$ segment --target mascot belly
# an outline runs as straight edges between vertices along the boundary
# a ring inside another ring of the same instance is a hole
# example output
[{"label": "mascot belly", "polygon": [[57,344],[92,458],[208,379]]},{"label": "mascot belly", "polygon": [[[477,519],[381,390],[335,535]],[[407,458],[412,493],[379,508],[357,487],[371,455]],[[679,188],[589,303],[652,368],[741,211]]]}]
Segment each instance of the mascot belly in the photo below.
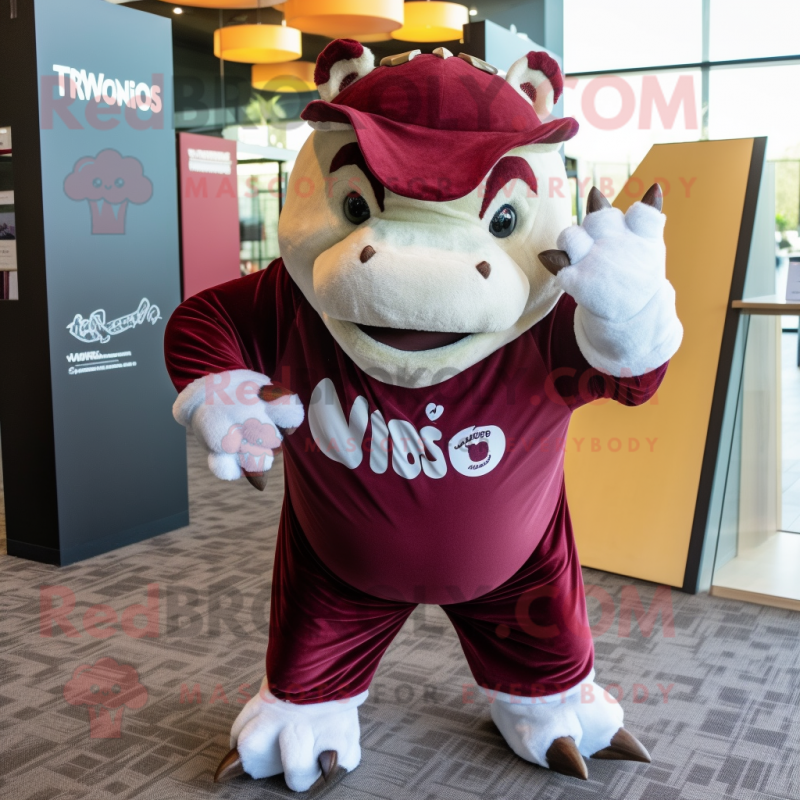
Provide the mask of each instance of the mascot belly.
[{"label": "mascot belly", "polygon": [[491,694],[491,717],[515,754],[542,767],[586,780],[586,757],[650,761],[646,749],[623,727],[623,709],[594,684],[592,643],[564,488],[563,456],[571,411],[602,396],[633,406],[653,396],[682,338],[673,289],[666,278],[660,189],[656,185],[624,215],[592,189],[583,226],[571,226],[571,202],[559,146],[578,131],[574,120],[549,117],[563,84],[557,64],[544,53],[529,53],[500,78],[493,67],[467,54],[410,52],[374,66],[371,52],[353,40],[336,40],[321,53],[315,73],[321,97],[302,112],[314,130],[295,163],[279,225],[281,257],[262,272],[202,292],[184,302],[170,319],[166,340],[167,364],[179,394],[173,413],[204,445],[211,471],[222,480],[245,478],[262,490],[277,447],[284,449],[286,490],[275,559],[266,672],[259,693],[242,709],[231,730],[231,750],[217,769],[217,781],[244,773],[256,778],[282,773],[293,791],[328,784],[361,762],[358,712],[382,655],[417,603],[440,604],[456,629],[476,682]]}]

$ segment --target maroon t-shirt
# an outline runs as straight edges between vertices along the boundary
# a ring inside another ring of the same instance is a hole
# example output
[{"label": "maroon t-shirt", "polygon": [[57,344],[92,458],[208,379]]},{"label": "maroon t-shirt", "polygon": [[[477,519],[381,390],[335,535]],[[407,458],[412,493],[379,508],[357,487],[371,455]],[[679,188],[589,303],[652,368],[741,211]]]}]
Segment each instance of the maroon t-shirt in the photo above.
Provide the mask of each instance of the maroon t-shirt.
[{"label": "maroon t-shirt", "polygon": [[[525,563],[565,503],[563,461],[570,415],[575,408],[600,397],[611,397],[627,405],[638,405],[653,395],[665,374],[666,365],[642,377],[617,379],[601,375],[588,364],[578,348],[573,329],[575,302],[565,294],[550,314],[518,338],[452,378],[429,388],[408,389],[384,383],[362,371],[343,351],[288,274],[280,259],[261,272],[215,287],[188,299],[172,315],[166,333],[166,362],[177,390],[203,375],[242,368],[258,371],[292,388],[307,409],[304,424],[284,441],[286,492],[282,524],[299,527],[325,565],[341,579],[371,594],[391,599],[444,604],[475,598],[501,585]],[[566,554],[569,516],[561,515]]]}]

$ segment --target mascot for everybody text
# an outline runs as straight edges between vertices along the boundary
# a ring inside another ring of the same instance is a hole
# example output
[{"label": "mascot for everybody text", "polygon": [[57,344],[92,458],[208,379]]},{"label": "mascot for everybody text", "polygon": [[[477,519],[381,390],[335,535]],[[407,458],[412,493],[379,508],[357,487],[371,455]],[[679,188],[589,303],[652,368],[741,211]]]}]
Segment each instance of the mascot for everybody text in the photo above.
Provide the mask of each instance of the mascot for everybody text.
[{"label": "mascot for everybody text", "polygon": [[656,185],[624,215],[592,189],[584,225],[574,227],[560,145],[578,131],[575,120],[547,118],[563,87],[557,63],[534,51],[511,67],[505,79],[480,59],[439,50],[391,57],[375,68],[370,51],[352,40],[336,40],[318,58],[316,76],[321,96],[302,112],[314,130],[294,165],[279,226],[281,258],[261,272],[202,292],[183,303],[170,320],[166,340],[167,364],[179,394],[173,413],[206,446],[211,471],[224,481],[245,477],[262,489],[276,447],[284,446],[285,492],[275,560],[266,673],[260,692],[247,703],[232,726],[230,751],[216,772],[218,781],[245,772],[255,778],[283,773],[290,788],[301,792],[358,766],[361,756],[358,712],[383,653],[418,603],[440,604],[454,625],[476,682],[489,691],[493,721],[513,751],[530,762],[571,776],[587,778],[586,757],[650,761],[646,749],[623,727],[623,709],[594,684],[593,655],[581,575],[565,497],[563,451],[571,412],[599,396],[636,406],[653,396],[682,338],[673,289],[666,278],[660,189]]}]

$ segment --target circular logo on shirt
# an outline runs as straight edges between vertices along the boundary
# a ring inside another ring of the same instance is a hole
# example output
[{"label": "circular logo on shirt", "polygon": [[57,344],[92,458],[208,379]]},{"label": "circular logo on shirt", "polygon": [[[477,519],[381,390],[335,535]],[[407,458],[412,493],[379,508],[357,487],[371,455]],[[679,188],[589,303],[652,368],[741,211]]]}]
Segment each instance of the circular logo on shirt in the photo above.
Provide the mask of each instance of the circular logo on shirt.
[{"label": "circular logo on shirt", "polygon": [[506,441],[503,431],[498,426],[472,426],[462,430],[450,439],[448,446],[451,463],[458,472],[466,476],[475,477],[491,472],[499,463],[505,453]]}]

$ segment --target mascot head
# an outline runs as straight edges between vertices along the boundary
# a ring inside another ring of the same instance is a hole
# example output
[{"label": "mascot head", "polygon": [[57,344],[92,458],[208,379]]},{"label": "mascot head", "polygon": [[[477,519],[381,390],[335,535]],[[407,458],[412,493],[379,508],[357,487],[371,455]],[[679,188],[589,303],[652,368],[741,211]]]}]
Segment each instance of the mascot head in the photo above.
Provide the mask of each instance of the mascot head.
[{"label": "mascot head", "polygon": [[559,145],[578,131],[574,119],[547,119],[564,86],[560,70],[548,54],[532,52],[512,65],[505,79],[487,63],[463,53],[456,57],[442,47],[427,55],[418,50],[384,59],[376,69],[370,50],[352,40],[335,40],[318,58],[315,77],[322,99],[308,104],[302,115],[314,128],[292,171],[279,227],[280,249],[288,271],[345,352],[363,369],[380,380],[411,388],[434,385],[466,369],[523,333],[551,310],[560,295],[552,275],[540,263],[536,254],[555,247],[559,232],[571,223],[571,202]]}]

